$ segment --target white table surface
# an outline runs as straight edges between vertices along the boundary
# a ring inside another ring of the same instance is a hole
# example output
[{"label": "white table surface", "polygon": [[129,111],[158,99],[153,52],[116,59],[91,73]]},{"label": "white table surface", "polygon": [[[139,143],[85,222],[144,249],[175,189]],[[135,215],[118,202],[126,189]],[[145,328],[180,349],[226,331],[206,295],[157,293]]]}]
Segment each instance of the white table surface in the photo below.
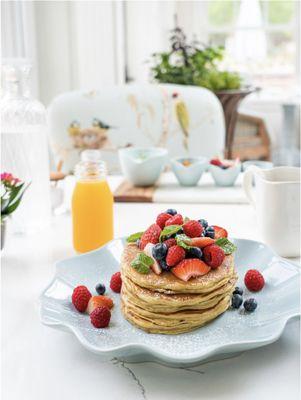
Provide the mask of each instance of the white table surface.
[{"label": "white table surface", "polygon": [[[2,265],[2,391],[4,400],[70,400],[90,399],[125,400],[147,399],[153,400],[220,399],[228,400],[281,399],[298,400],[300,395],[299,342],[300,328],[299,319],[291,320],[287,325],[280,339],[271,345],[244,353],[232,359],[208,363],[194,368],[170,368],[154,363],[130,364],[113,361],[104,363],[99,360],[98,356],[85,350],[73,335],[44,326],[39,321],[37,302],[38,296],[54,275],[54,262],[74,254],[71,243],[71,220],[68,214],[53,217],[52,226],[37,234],[29,236],[8,235],[6,246],[1,255]],[[223,205],[169,204],[176,207],[185,215],[196,218],[206,218],[213,224],[227,227],[233,237],[258,239],[254,212],[249,205]],[[157,214],[166,208],[166,205],[154,204],[131,204],[117,203],[115,207],[115,236],[119,237],[137,231],[151,223]]]}]

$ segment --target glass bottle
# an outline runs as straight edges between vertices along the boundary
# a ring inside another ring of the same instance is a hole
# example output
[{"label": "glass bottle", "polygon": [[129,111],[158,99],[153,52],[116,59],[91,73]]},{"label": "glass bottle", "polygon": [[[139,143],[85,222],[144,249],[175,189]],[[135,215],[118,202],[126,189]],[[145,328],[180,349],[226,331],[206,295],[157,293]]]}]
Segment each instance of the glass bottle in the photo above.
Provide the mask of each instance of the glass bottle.
[{"label": "glass bottle", "polygon": [[13,231],[20,233],[27,233],[36,232],[50,223],[51,210],[50,201],[49,158],[46,128],[46,111],[44,106],[30,95],[28,80],[31,67],[27,64],[3,65],[4,94],[0,101],[1,119],[1,171],[10,172],[23,181],[30,184],[24,196],[20,205],[13,215]]},{"label": "glass bottle", "polygon": [[75,166],[75,174],[77,180],[72,199],[73,240],[74,249],[78,252],[82,253],[93,250],[103,245],[113,239],[113,196],[106,179],[106,165],[101,159],[101,154],[99,150],[86,150],[81,153],[81,161]]}]

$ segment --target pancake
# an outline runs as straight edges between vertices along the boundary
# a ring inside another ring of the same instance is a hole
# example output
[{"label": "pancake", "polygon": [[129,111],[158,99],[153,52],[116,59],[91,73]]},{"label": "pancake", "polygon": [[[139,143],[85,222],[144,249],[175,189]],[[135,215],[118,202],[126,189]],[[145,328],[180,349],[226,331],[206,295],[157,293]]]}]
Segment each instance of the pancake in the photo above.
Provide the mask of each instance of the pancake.
[{"label": "pancake", "polygon": [[161,292],[169,294],[184,293],[208,293],[218,288],[223,286],[231,279],[234,274],[234,259],[233,255],[226,256],[221,266],[215,270],[211,270],[208,274],[190,279],[187,283],[179,279],[170,272],[164,272],[160,275],[156,275],[152,270],[147,274],[141,274],[131,267],[131,262],[140,251],[136,245],[127,245],[124,250],[121,262],[121,269],[122,279],[127,278],[140,287],[149,289],[156,292]]}]

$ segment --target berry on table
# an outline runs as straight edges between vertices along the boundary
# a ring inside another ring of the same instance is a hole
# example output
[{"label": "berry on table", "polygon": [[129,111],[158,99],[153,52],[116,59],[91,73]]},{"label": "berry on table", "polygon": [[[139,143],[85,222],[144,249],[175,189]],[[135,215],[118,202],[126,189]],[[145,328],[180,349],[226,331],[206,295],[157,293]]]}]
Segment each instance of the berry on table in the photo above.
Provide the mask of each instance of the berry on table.
[{"label": "berry on table", "polygon": [[257,292],[261,290],[264,286],[265,285],[265,281],[263,276],[259,271],[255,269],[250,269],[252,270],[248,270],[244,278],[244,282],[246,286],[250,291]]},{"label": "berry on table", "polygon": [[209,237],[213,239],[215,238],[215,231],[213,227],[214,226],[208,226],[205,231],[204,234],[205,237]]},{"label": "berry on table", "polygon": [[165,226],[166,221],[171,218],[171,215],[167,213],[161,213],[157,216],[156,223],[156,224],[160,226],[160,227],[162,230]]},{"label": "berry on table", "polygon": [[201,219],[197,221],[201,224],[204,229],[207,229],[208,225],[208,223],[205,219]]},{"label": "berry on table", "polygon": [[239,309],[243,302],[243,299],[241,295],[237,294],[233,294],[232,298],[231,303],[232,308]]},{"label": "berry on table", "polygon": [[257,303],[255,299],[254,298],[250,298],[250,299],[245,300],[243,304],[244,307],[247,312],[254,312],[257,307]]},{"label": "berry on table", "polygon": [[235,287],[234,292],[233,290],[233,295],[236,294],[238,294],[242,296],[243,294],[243,289],[239,287]]},{"label": "berry on table", "polygon": [[152,253],[153,257],[157,260],[161,260],[165,258],[167,253],[168,248],[167,248],[166,244],[162,243],[159,243],[155,245],[154,246],[152,249]]},{"label": "berry on table", "polygon": [[206,263],[214,269],[220,266],[224,260],[225,256],[224,250],[220,247],[214,244],[207,246],[203,249],[204,259]]},{"label": "berry on table", "polygon": [[93,326],[97,328],[104,328],[108,326],[110,321],[111,316],[111,312],[110,311],[107,307],[103,306],[96,308],[90,315],[90,319]]},{"label": "berry on table", "polygon": [[186,256],[187,254],[187,258],[194,258],[201,259],[203,254],[202,250],[200,248],[196,247],[190,247],[187,251]]},{"label": "berry on table", "polygon": [[174,225],[182,225],[183,223],[183,218],[181,214],[177,214],[171,217],[166,221],[165,226]]},{"label": "berry on table", "polygon": [[203,229],[202,225],[197,221],[195,220],[190,220],[183,225],[183,230],[184,232],[187,236],[192,238],[201,236]]},{"label": "berry on table", "polygon": [[80,312],[85,312],[89,301],[92,296],[90,292],[87,288],[86,286],[80,285],[82,286],[78,286],[73,290],[72,297],[72,302],[75,308]]},{"label": "berry on table", "polygon": [[173,247],[171,246],[177,245],[177,243],[175,238],[170,238],[168,239],[163,242],[167,247],[168,248]]},{"label": "berry on table", "polygon": [[217,159],[211,159],[210,164],[213,165],[221,167],[223,165],[220,159],[216,158]]},{"label": "berry on table", "polygon": [[140,249],[143,250],[148,243],[150,243],[155,244],[159,242],[160,232],[161,234],[161,228],[156,224],[152,224],[143,234],[140,240],[141,240],[140,245]]},{"label": "berry on table", "polygon": [[107,307],[109,309],[113,308],[114,302],[113,304],[113,300],[106,296],[100,295],[98,296],[92,296],[89,301],[87,308],[87,313],[90,314],[97,308],[103,306]]},{"label": "berry on table", "polygon": [[172,215],[173,216],[177,214],[177,210],[173,209],[170,209],[166,210],[166,213]]},{"label": "berry on table", "polygon": [[168,250],[166,258],[166,262],[169,267],[175,266],[177,264],[185,258],[185,250],[181,247],[177,245],[170,247]]},{"label": "berry on table", "polygon": [[100,295],[103,295],[105,293],[106,289],[105,285],[101,283],[98,283],[95,288],[96,292]]},{"label": "berry on table", "polygon": [[180,279],[187,282],[190,278],[200,276],[207,274],[210,270],[210,267],[202,261],[198,259],[194,258],[195,259],[185,259],[183,260],[173,268],[171,269],[172,273]]},{"label": "berry on table", "polygon": [[120,293],[122,284],[121,274],[120,272],[116,272],[116,273],[112,275],[110,282],[110,288],[116,293]]},{"label": "berry on table", "polygon": [[213,226],[215,234],[215,239],[224,238],[228,237],[228,233],[224,228],[214,225]]}]

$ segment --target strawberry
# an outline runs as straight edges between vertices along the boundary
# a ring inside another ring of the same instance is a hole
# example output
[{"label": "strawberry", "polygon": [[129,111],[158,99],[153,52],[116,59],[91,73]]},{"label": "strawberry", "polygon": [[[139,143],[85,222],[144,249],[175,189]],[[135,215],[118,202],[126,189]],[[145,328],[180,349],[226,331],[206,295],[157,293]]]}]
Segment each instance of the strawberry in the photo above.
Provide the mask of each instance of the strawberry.
[{"label": "strawberry", "polygon": [[183,218],[181,214],[177,214],[173,216],[166,221],[165,226],[174,225],[182,225],[183,223]]},{"label": "strawberry", "polygon": [[116,273],[112,275],[110,282],[110,288],[116,293],[120,293],[122,284],[121,274],[120,272],[116,272]]},{"label": "strawberry", "polygon": [[202,261],[198,259],[194,258],[190,258],[192,259],[185,259],[183,260],[177,265],[172,269],[172,272],[175,276],[184,281],[187,282],[190,278],[200,276],[207,274],[210,270],[210,267]]},{"label": "strawberry", "polygon": [[161,213],[157,216],[156,223],[156,224],[160,226],[160,227],[162,230],[165,226],[166,221],[171,218],[171,215],[167,213]]},{"label": "strawberry", "polygon": [[90,320],[94,327],[99,328],[104,328],[108,326],[110,321],[111,316],[111,312],[110,311],[107,307],[103,306],[99,307],[97,307],[90,315]]},{"label": "strawberry", "polygon": [[201,236],[203,229],[202,225],[197,221],[195,220],[191,220],[187,222],[183,225],[183,227],[184,233],[188,236],[192,238]]},{"label": "strawberry", "polygon": [[176,239],[172,238],[168,239],[163,242],[167,247],[168,248],[172,247],[173,246],[177,245]]},{"label": "strawberry", "polygon": [[218,267],[222,264],[225,257],[225,255],[224,250],[220,247],[214,244],[211,245],[207,246],[203,249],[203,251],[204,261],[212,268],[214,269]]},{"label": "strawberry", "polygon": [[84,312],[86,309],[88,305],[88,303],[92,295],[86,286],[78,286],[73,290],[72,297],[72,302],[76,309],[80,312]]},{"label": "strawberry", "polygon": [[142,251],[145,247],[147,243],[151,243],[155,244],[159,242],[159,238],[160,236],[161,230],[160,226],[156,224],[152,224],[143,234],[140,240],[140,248]]},{"label": "strawberry", "polygon": [[108,307],[106,308],[111,309],[113,306],[113,301],[109,297],[101,295],[97,296],[92,296],[89,301],[87,308],[87,313],[90,314],[97,308],[103,306]]},{"label": "strawberry", "polygon": [[145,255],[146,254],[153,259],[154,263],[151,266],[151,268],[155,274],[160,275],[162,271],[162,270],[157,260],[153,257],[152,250],[155,244],[149,243],[145,246],[144,251]]},{"label": "strawberry", "polygon": [[211,165],[219,166],[219,167],[223,165],[221,161],[221,159],[220,161],[217,157],[216,159],[212,159],[210,162]]},{"label": "strawberry", "polygon": [[190,238],[186,240],[186,238],[184,241],[186,244],[190,246],[202,248],[209,245],[214,243],[214,239],[213,239],[209,237],[198,237],[196,238]]},{"label": "strawberry", "polygon": [[166,258],[166,262],[169,267],[175,266],[177,264],[185,258],[185,250],[181,247],[177,245],[170,247],[168,250]]},{"label": "strawberry", "polygon": [[228,233],[224,228],[217,226],[213,225],[214,230],[215,234],[215,239],[224,238],[228,237]]},{"label": "strawberry", "polygon": [[259,291],[264,287],[265,283],[264,277],[263,276],[258,270],[252,269],[250,270],[248,270],[244,278],[244,282],[247,288],[251,291],[255,292]]}]

